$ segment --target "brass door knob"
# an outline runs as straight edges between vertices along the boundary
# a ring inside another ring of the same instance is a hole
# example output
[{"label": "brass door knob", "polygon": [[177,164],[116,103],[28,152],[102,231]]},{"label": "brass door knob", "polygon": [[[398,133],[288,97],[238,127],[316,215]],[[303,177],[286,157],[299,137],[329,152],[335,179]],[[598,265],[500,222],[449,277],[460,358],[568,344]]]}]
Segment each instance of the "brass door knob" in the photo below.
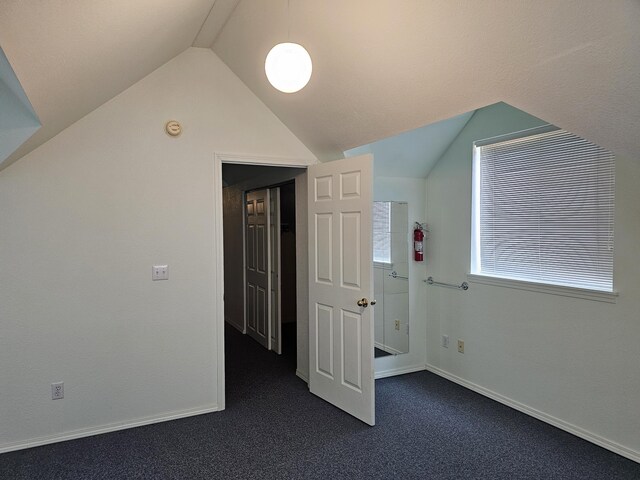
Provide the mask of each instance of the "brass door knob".
[{"label": "brass door knob", "polygon": [[363,297],[363,298],[357,301],[357,305],[364,308],[368,307],[369,303],[368,299],[365,297]]}]

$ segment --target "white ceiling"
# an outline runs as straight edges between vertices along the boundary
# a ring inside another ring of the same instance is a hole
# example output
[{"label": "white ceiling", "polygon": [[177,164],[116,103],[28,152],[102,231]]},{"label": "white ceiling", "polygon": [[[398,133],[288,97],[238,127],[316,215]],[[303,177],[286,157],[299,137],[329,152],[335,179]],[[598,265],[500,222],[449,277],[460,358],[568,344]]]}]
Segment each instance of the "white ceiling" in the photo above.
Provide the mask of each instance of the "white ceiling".
[{"label": "white ceiling", "polygon": [[120,0],[96,1],[77,0],[0,0],[0,43],[42,124],[42,128],[4,163],[3,167],[35,148],[191,46],[212,9],[215,0]]},{"label": "white ceiling", "polygon": [[[253,92],[321,159],[337,158],[346,150],[501,101],[571,131],[616,152],[640,159],[640,53],[640,0],[544,0],[528,1],[499,0],[467,1],[435,0],[172,0],[119,0],[97,1],[75,0],[0,0],[0,44],[44,126],[2,166],[27,153],[190,46],[213,46],[214,50]],[[291,4],[290,40],[302,43],[311,52],[315,72],[308,86],[297,94],[282,94],[268,85],[263,69],[265,54],[276,43],[287,39],[287,2]]]},{"label": "white ceiling", "polygon": [[321,159],[340,157],[343,151],[500,101],[505,102],[617,152],[640,159],[640,2],[636,0],[546,0],[524,1],[502,0],[464,1],[438,0],[331,0],[313,1],[291,0],[290,40],[303,44],[311,54],[314,64],[313,76],[307,87],[297,94],[282,94],[268,85],[263,68],[265,55],[275,43],[287,40],[287,0],[241,0],[212,47],[216,53],[285,124]]}]

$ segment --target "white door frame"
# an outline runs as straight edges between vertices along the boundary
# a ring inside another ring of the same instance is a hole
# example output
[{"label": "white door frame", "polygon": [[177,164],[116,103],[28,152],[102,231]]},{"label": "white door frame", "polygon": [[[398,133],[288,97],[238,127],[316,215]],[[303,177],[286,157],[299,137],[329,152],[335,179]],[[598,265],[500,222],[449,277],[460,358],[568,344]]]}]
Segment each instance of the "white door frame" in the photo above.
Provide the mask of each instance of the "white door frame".
[{"label": "white door frame", "polygon": [[[216,347],[217,371],[217,400],[218,410],[223,410],[226,404],[225,399],[225,364],[224,335],[225,322],[224,317],[224,279],[223,216],[222,192],[223,188],[222,179],[222,163],[230,163],[248,165],[252,165],[307,168],[310,164],[319,162],[311,162],[298,159],[215,153],[213,163],[213,194],[214,218],[213,224],[214,250],[214,298]],[[298,301],[303,301],[300,296],[301,292],[297,292]],[[302,260],[307,262],[306,255]]]}]

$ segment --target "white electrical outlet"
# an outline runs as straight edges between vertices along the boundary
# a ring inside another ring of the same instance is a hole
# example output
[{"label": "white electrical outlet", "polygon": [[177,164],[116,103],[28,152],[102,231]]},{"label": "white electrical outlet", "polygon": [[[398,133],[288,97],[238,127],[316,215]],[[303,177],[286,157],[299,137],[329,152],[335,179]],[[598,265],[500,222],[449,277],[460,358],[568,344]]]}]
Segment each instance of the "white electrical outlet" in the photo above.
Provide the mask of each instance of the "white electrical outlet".
[{"label": "white electrical outlet", "polygon": [[447,348],[449,347],[449,336],[447,335],[442,335],[441,340],[441,345],[442,347]]},{"label": "white electrical outlet", "polygon": [[168,265],[154,265],[152,268],[152,279],[153,281],[162,280],[168,280]]},{"label": "white electrical outlet", "polygon": [[51,396],[52,400],[61,399],[65,398],[64,397],[64,382],[56,382],[51,384]]},{"label": "white electrical outlet", "polygon": [[458,352],[464,354],[464,341],[459,339],[458,342]]},{"label": "white electrical outlet", "polygon": [[395,330],[399,331],[400,329],[400,321],[401,320],[397,319],[395,321]]}]

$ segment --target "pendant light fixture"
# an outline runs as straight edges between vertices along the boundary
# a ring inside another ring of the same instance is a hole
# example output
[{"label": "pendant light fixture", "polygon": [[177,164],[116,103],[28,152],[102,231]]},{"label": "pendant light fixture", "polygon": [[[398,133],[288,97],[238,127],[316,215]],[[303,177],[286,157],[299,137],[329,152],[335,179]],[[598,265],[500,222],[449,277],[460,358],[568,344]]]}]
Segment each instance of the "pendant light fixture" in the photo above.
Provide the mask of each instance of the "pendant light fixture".
[{"label": "pendant light fixture", "polygon": [[[278,90],[285,93],[294,93],[305,87],[309,81],[312,73],[312,62],[309,54],[305,48],[297,43],[286,42],[275,45],[268,54],[265,61],[265,72],[268,79],[272,86]],[[288,1],[288,13],[290,17],[290,5]],[[290,18],[289,19],[289,31],[290,29]]]}]

